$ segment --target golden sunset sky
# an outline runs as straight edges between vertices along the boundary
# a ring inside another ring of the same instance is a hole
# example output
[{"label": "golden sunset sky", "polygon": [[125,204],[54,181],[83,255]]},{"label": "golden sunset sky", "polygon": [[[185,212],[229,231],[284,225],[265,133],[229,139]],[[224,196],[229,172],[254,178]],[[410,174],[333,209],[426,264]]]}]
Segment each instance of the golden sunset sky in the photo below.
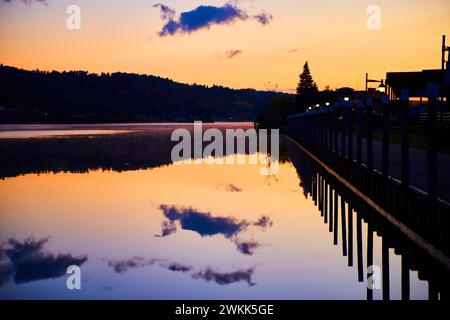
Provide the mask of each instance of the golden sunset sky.
[{"label": "golden sunset sky", "polygon": [[[139,0],[128,1],[112,0],[48,0],[46,5],[38,1],[0,0],[0,63],[26,69],[57,70],[85,70],[96,73],[121,71],[157,75],[181,82],[211,85],[215,84],[238,88],[275,89],[287,91],[295,88],[304,62],[308,59],[312,73],[320,88],[328,85],[334,88],[345,86],[360,88],[364,87],[364,75],[367,71],[373,78],[383,78],[388,71],[410,71],[440,67],[440,50],[442,33],[450,36],[450,1],[446,0],[283,0],[242,0],[231,4],[246,14],[249,18],[232,20],[224,24],[216,24],[188,33],[178,33],[162,37],[158,34],[166,23],[161,17],[159,7],[152,7],[159,1]],[[173,21],[178,21],[180,13],[191,11],[202,5],[221,7],[227,4],[227,0],[186,0],[182,1],[160,0],[163,4],[177,11]],[[67,7],[74,4],[81,8],[81,30],[70,30],[66,28]],[[372,3],[381,7],[381,30],[369,30],[365,24],[369,16],[366,11]],[[274,17],[265,26],[252,17],[264,11]],[[226,52],[239,52],[229,59]]]}]

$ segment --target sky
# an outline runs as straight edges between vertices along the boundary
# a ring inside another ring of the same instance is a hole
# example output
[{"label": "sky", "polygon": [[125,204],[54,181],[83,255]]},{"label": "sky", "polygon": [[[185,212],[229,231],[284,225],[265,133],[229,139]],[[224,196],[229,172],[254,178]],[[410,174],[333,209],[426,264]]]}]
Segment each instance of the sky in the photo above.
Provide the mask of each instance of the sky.
[{"label": "sky", "polygon": [[[128,0],[0,0],[0,64],[27,69],[54,70],[85,70],[91,72],[129,72],[155,75],[189,84],[220,85],[236,88],[250,88],[290,92],[294,90],[304,63],[308,60],[312,74],[321,90],[327,85],[334,89],[345,86],[363,89],[366,71],[373,78],[382,79],[388,71],[413,71],[440,67],[442,34],[447,34],[450,44],[450,1],[444,0],[249,0],[232,1],[226,0]],[[80,29],[71,30],[67,28],[67,9],[71,4],[80,7]],[[369,29],[367,23],[375,21],[373,14],[366,11],[373,4],[380,9],[380,29]]]}]

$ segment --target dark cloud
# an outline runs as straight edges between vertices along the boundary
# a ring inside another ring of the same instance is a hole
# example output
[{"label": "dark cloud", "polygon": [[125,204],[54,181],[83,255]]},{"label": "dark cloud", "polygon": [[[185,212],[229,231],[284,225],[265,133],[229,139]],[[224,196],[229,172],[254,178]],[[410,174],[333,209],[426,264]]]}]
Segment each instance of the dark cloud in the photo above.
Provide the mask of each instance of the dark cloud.
[{"label": "dark cloud", "polygon": [[177,272],[181,272],[185,273],[190,271],[194,268],[192,266],[184,265],[179,263],[173,262],[169,264],[166,267],[167,270]]},{"label": "dark cloud", "polygon": [[2,245],[2,260],[8,261],[0,266],[0,283],[4,283],[11,277],[16,284],[25,283],[38,280],[49,279],[60,277],[66,274],[67,268],[71,265],[76,265],[80,266],[87,261],[87,256],[74,256],[70,254],[54,254],[44,251],[44,247],[48,242],[50,238],[45,238],[38,240],[33,238],[29,238],[21,242],[14,239],[9,239],[6,243]]},{"label": "dark cloud", "polygon": [[[238,55],[242,53],[242,50],[229,50],[225,52],[225,56],[229,59],[231,59]],[[234,187],[231,183],[229,186],[233,188]],[[241,192],[241,190],[237,188],[239,192],[240,190]]]},{"label": "dark cloud", "polygon": [[245,269],[224,273],[216,271],[210,267],[196,272],[192,266],[176,262],[167,262],[163,259],[154,258],[152,259],[147,259],[143,257],[132,257],[134,258],[116,261],[112,260],[108,260],[108,266],[112,268],[117,273],[122,274],[132,269],[153,265],[157,265],[169,271],[185,273],[189,273],[192,278],[196,280],[202,280],[210,282],[215,282],[220,285],[226,285],[242,281],[247,282],[250,286],[254,286],[255,284],[252,280],[252,276],[254,272],[254,268]]},{"label": "dark cloud", "polygon": [[238,240],[236,240],[235,243],[238,250],[239,251],[243,254],[246,255],[253,255],[255,250],[260,247],[260,244],[258,242],[254,241],[241,242]]},{"label": "dark cloud", "polygon": [[[274,224],[268,216],[262,216],[256,221],[251,223],[244,220],[240,221],[231,217],[213,217],[210,212],[200,212],[191,208],[178,208],[174,206],[162,205],[160,207],[166,219],[163,222],[161,235],[154,235],[157,237],[164,237],[177,232],[177,221],[183,230],[188,230],[193,231],[204,237],[217,235],[221,235],[235,243],[237,250],[243,254],[248,255],[252,255],[256,249],[261,245],[254,241],[242,241],[238,239],[238,235],[250,226],[254,226],[263,229],[271,227]],[[234,188],[233,192],[238,192],[240,189],[230,184],[227,188]]]},{"label": "dark cloud", "polygon": [[152,265],[160,260],[154,259],[148,260],[142,257],[137,256],[129,259],[119,260],[109,260],[108,262],[108,266],[112,268],[117,273],[122,274],[126,272],[131,269],[141,268]]},{"label": "dark cloud", "polygon": [[152,6],[155,8],[160,8],[160,15],[162,20],[166,20],[173,19],[176,13],[175,9],[173,9],[163,4],[159,3]]},{"label": "dark cloud", "polygon": [[220,285],[228,285],[234,283],[243,281],[248,283],[249,286],[253,286],[256,284],[252,280],[252,276],[255,270],[252,268],[245,270],[240,270],[228,273],[222,273],[215,271],[210,268],[206,269],[196,273],[192,274],[192,278],[197,279],[201,279],[209,282],[212,281]]},{"label": "dark cloud", "polygon": [[161,235],[156,235],[156,237],[165,237],[177,231],[176,225],[174,221],[169,220],[167,221],[163,221],[161,228]]},{"label": "dark cloud", "polygon": [[[212,25],[231,24],[239,20],[243,21],[249,19],[250,17],[246,12],[235,5],[236,4],[228,3],[220,7],[214,6],[202,5],[190,11],[184,12],[181,13],[178,19],[174,19],[175,10],[169,8],[160,4],[154,5],[160,8],[162,17],[164,21],[167,21],[160,32],[158,33],[160,37],[171,35],[178,33],[189,33],[211,27]],[[272,16],[269,14],[264,12],[251,17],[263,25],[267,24],[272,20]]]},{"label": "dark cloud", "polygon": [[255,226],[256,226],[260,227],[264,229],[272,226],[274,224],[268,216],[261,216],[257,221],[252,224]]},{"label": "dark cloud", "polygon": [[273,20],[273,16],[269,13],[265,12],[261,12],[261,13],[254,16],[254,17],[259,23],[263,25],[267,25]]},{"label": "dark cloud", "polygon": [[229,238],[245,229],[249,224],[245,221],[237,221],[236,219],[229,217],[212,217],[210,212],[205,213],[197,211],[191,208],[184,208],[180,209],[173,206],[161,205],[160,208],[171,224],[178,220],[182,229],[186,230],[195,231],[203,237],[221,234],[225,237]]},{"label": "dark cloud", "polygon": [[108,266],[112,268],[117,274],[122,274],[132,269],[136,269],[145,267],[155,265],[155,264],[161,267],[170,271],[178,272],[182,272],[184,273],[192,270],[193,267],[175,262],[167,262],[166,260],[157,258],[147,259],[143,257],[137,256],[129,259],[117,260],[108,260]]}]

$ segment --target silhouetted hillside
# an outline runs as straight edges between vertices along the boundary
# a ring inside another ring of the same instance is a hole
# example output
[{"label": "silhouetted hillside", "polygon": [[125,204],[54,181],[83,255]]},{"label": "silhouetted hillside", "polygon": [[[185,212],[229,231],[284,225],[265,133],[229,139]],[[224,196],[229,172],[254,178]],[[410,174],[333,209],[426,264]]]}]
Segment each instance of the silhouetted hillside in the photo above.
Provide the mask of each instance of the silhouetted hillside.
[{"label": "silhouetted hillside", "polygon": [[112,122],[190,121],[195,120],[211,121],[232,120],[236,121],[254,120],[260,111],[276,96],[280,94],[249,89],[237,90],[216,86],[211,87],[181,84],[168,79],[153,76],[123,73],[101,74],[92,74],[82,71],[58,72],[28,71],[11,67],[0,65],[0,123],[28,123],[32,122],[49,123],[87,123]]}]

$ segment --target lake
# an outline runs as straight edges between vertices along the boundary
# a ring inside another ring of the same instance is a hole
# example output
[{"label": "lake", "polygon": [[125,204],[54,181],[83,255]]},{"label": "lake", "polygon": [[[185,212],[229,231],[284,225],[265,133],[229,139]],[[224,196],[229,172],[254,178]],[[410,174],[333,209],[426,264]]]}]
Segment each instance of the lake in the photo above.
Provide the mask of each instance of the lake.
[{"label": "lake", "polygon": [[[389,299],[400,299],[406,271],[411,299],[428,299],[434,266],[421,252],[395,229],[350,194],[285,136],[281,138],[279,170],[275,175],[262,176],[259,165],[179,164],[171,162],[171,132],[178,127],[190,128],[190,124],[166,124],[154,125],[130,125],[4,126],[0,128],[0,153],[2,160],[0,177],[0,299],[367,299],[369,295],[380,300],[387,291]],[[384,288],[376,288],[369,294],[367,287],[367,259],[369,254],[382,272],[379,276]],[[79,265],[81,273],[81,290],[69,290],[66,285],[67,277],[66,270],[69,265]],[[317,198],[317,181],[324,181],[330,198]],[[249,123],[229,124],[221,123],[204,126],[224,128],[250,128]]]}]

